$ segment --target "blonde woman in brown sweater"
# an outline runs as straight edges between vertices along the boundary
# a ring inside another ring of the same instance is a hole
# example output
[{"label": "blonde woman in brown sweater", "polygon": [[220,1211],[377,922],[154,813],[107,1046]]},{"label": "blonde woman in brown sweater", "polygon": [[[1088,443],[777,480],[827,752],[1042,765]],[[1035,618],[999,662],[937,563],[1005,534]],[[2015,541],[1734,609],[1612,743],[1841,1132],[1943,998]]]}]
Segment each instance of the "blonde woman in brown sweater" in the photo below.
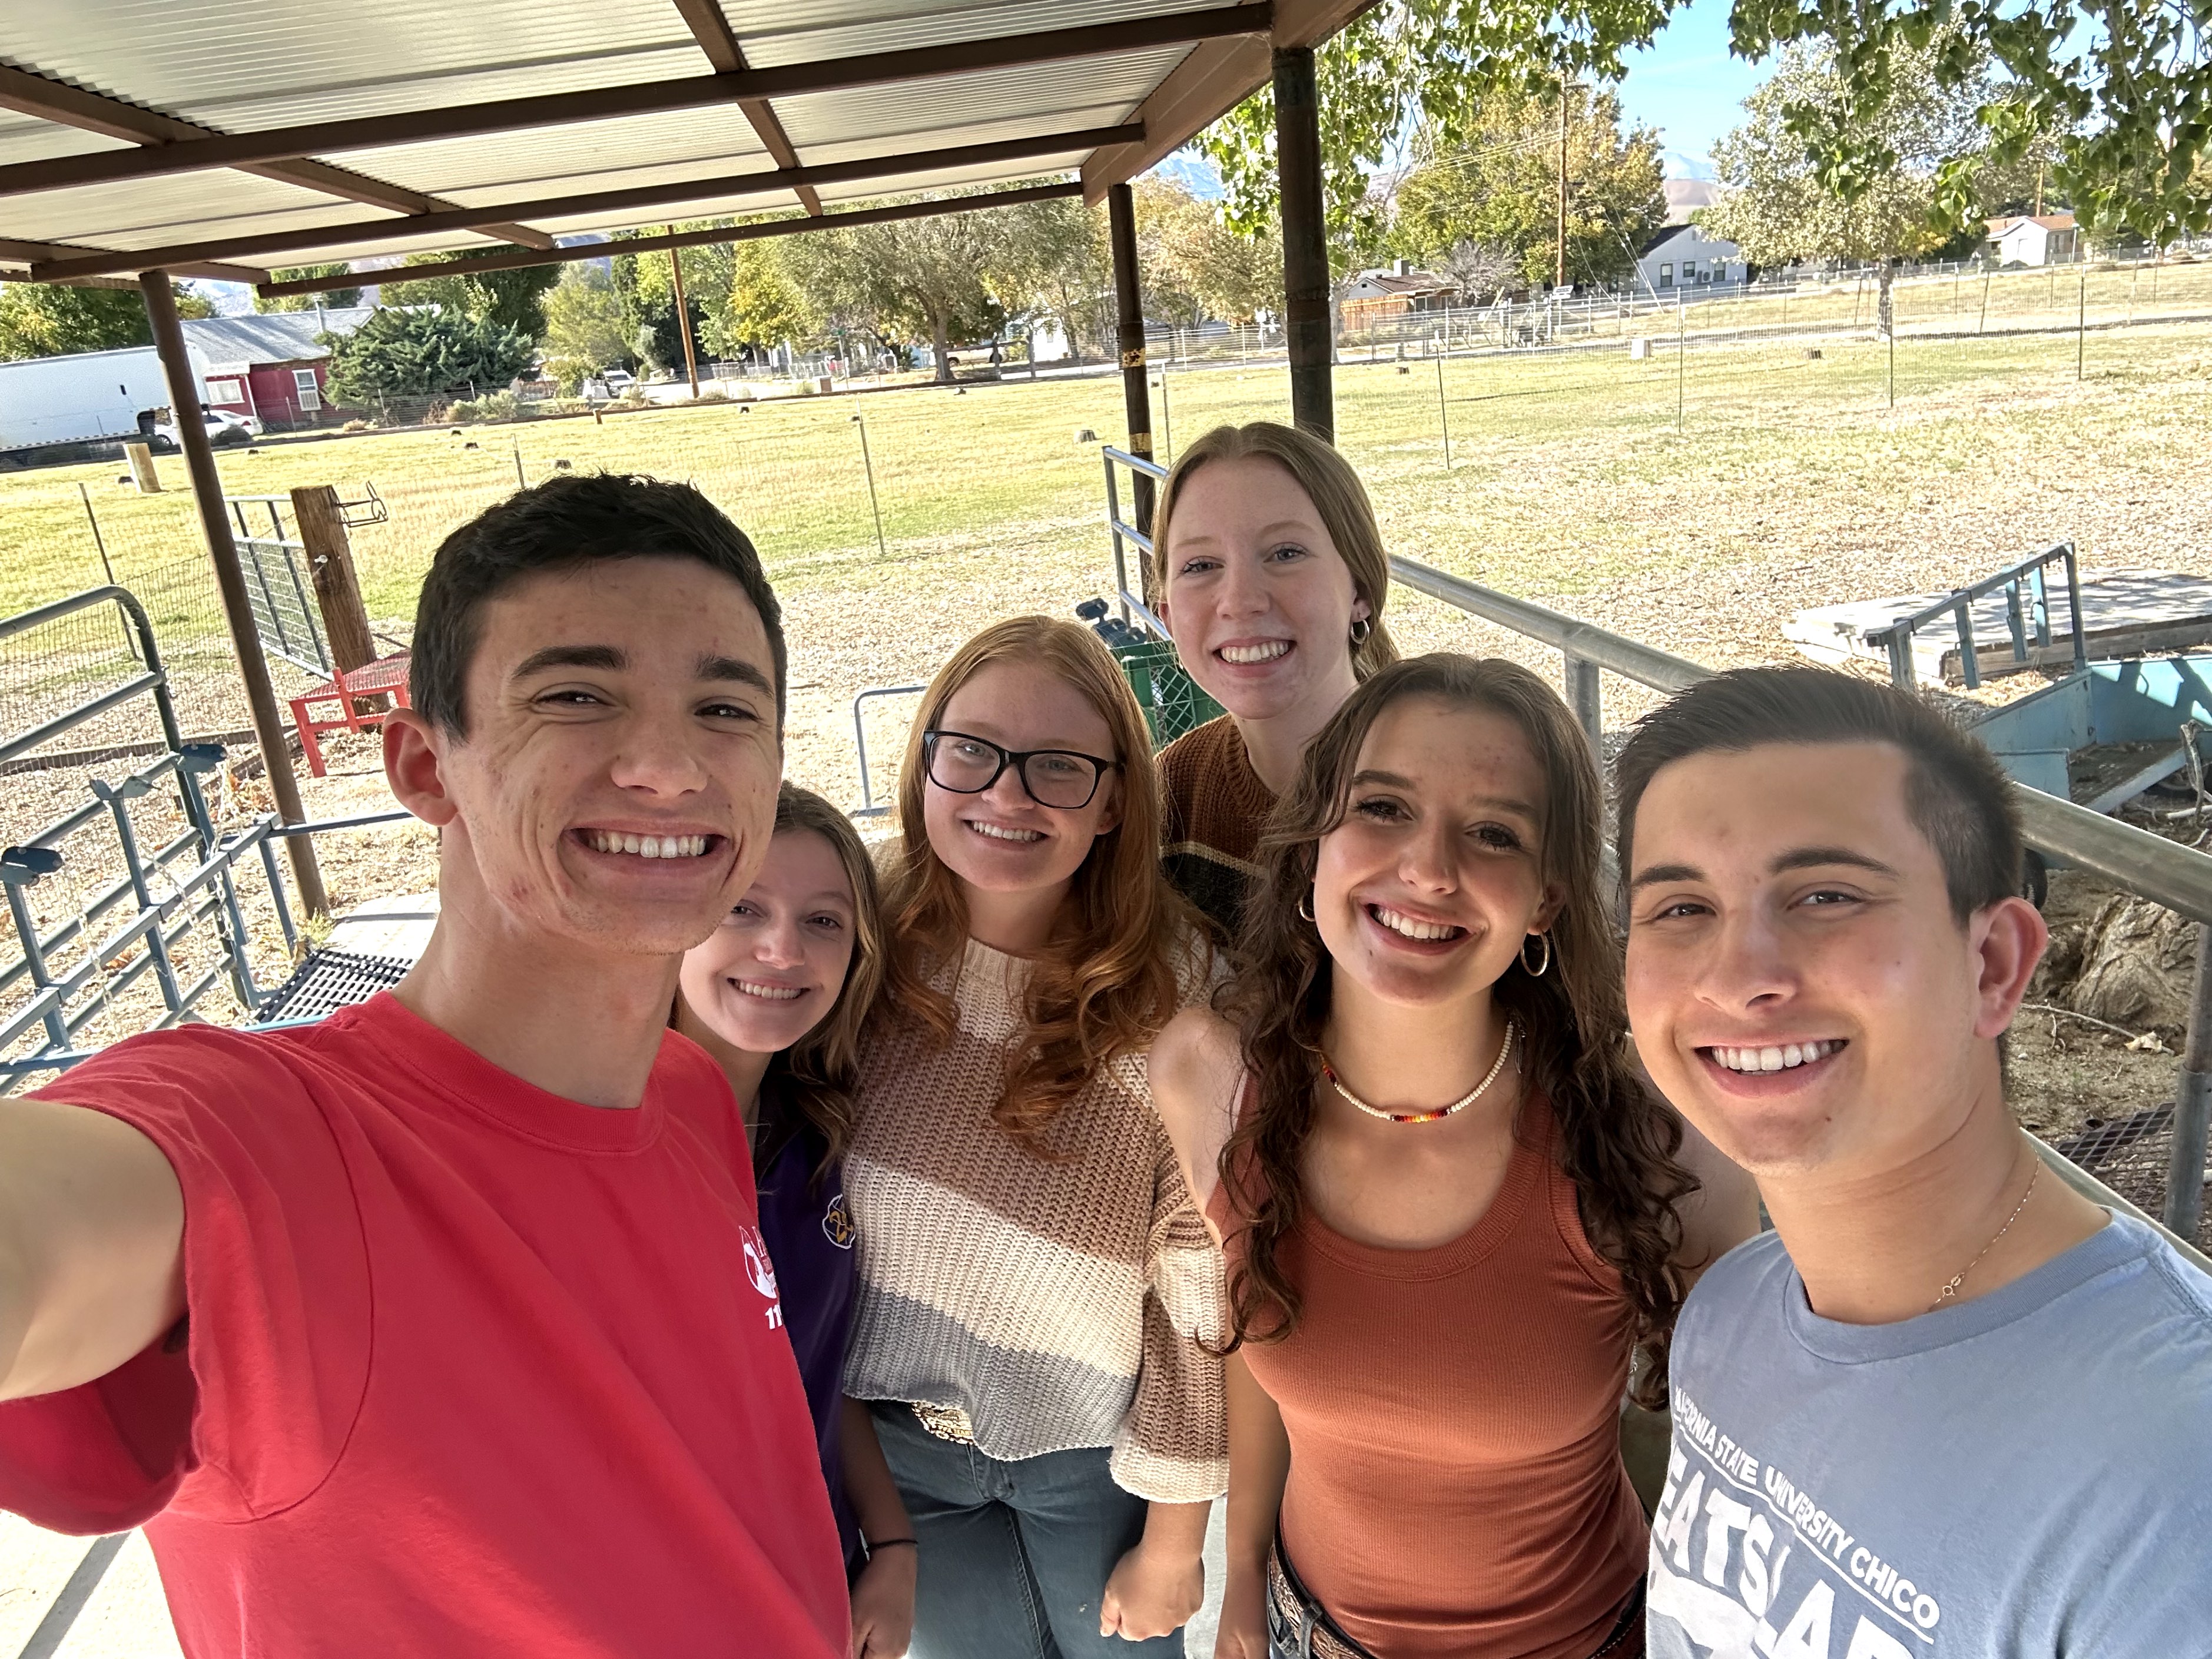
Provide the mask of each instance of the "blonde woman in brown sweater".
[{"label": "blonde woman in brown sweater", "polygon": [[1228,713],[1174,742],[1160,756],[1167,818],[1163,863],[1170,881],[1232,938],[1255,866],[1257,838],[1269,811],[1296,775],[1304,748],[1361,681],[1397,657],[1382,618],[1389,588],[1387,555],[1367,495],[1354,470],[1330,444],[1286,426],[1261,422],[1213,428],[1183,452],[1164,482],[1154,516],[1160,576],[1159,608],[1186,672]]},{"label": "blonde woman in brown sweater", "polygon": [[878,1433],[920,1541],[914,1652],[921,1659],[1037,1659],[1145,1650],[1175,1656],[1203,1590],[1200,1552],[1209,1504],[1226,1482],[1224,1411],[1217,1346],[1221,1327],[1219,1262],[1150,1098],[1146,1050],[1167,1019],[1205,994],[1207,957],[1196,924],[1159,875],[1158,799],[1144,720],[1125,680],[1096,636],[1071,623],[1028,617],[988,628],[957,651],[926,693],[899,784],[902,834],[887,870],[888,980],[864,1047],[844,1187],[857,1223],[859,1287],[845,1389],[872,1407]]},{"label": "blonde woman in brown sweater", "polygon": [[1558,695],[1516,664],[1438,654],[1394,664],[1358,689],[1316,739],[1267,832],[1236,980],[1221,1008],[1179,1015],[1153,1049],[1158,1103],[1229,1257],[1231,1484],[1220,1659],[1586,1659],[1641,1655],[1645,1520],[1622,1462],[1616,1424],[1638,1348],[1638,1398],[1664,1400],[1666,1344],[1689,1278],[1755,1226],[1751,1187],[1642,1082],[1627,1042],[1620,956],[1599,875],[1603,797],[1589,744]]}]

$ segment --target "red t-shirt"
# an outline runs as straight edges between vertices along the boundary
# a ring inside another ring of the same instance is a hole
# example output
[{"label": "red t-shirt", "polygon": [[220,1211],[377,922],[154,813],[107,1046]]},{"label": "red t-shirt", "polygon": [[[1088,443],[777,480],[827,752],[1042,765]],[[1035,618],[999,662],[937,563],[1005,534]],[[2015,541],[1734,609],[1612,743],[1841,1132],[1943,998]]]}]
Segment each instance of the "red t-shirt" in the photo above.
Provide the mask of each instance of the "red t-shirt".
[{"label": "red t-shirt", "polygon": [[716,1653],[828,1659],[849,1645],[845,1580],[809,1414],[757,1221],[749,1164],[729,1152],[734,1105],[719,1068],[682,1037],[665,1038],[637,1110],[598,1109],[548,1094],[502,1071],[384,994],[310,1028],[257,1036],[191,1028],[121,1042],[40,1092],[126,1121],[159,1145],[182,1183],[187,1322],[164,1341],[94,1384],[0,1407],[0,1505],[69,1532],[147,1526],[185,1651],[191,1656],[528,1654],[538,1659]]}]

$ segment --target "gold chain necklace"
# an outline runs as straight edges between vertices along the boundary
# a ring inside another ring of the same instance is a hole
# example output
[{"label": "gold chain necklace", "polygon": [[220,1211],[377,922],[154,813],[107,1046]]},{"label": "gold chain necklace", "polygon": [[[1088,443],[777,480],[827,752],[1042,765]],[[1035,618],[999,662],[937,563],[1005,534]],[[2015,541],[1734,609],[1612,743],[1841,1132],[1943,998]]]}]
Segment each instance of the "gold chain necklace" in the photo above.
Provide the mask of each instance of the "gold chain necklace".
[{"label": "gold chain necklace", "polygon": [[2025,1207],[2034,1189],[2043,1166],[2041,1158],[2034,1158],[2029,1182],[2020,1200],[2003,1224],[1967,1265],[1942,1286],[1929,1311],[1938,1311],[1948,1302],[1954,1301],[1964,1279],[2006,1233]]},{"label": "gold chain necklace", "polygon": [[1325,1053],[1321,1054],[1322,1073],[1334,1091],[1345,1100],[1363,1113],[1377,1119],[1401,1123],[1417,1123],[1437,1121],[1457,1114],[1482,1096],[1500,1076],[1512,1051],[1518,1029],[1518,1022],[1509,1018],[1504,1041],[1497,1058],[1488,1073],[1469,1092],[1453,1103],[1437,1109],[1402,1113],[1386,1110],[1365,1103],[1345,1085]]}]

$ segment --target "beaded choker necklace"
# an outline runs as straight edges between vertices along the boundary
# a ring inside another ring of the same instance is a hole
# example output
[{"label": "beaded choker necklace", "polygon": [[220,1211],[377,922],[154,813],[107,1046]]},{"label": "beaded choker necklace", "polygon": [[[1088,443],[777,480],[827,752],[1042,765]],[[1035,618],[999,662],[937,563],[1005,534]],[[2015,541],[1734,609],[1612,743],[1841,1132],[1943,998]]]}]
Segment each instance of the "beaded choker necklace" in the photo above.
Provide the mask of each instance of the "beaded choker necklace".
[{"label": "beaded choker necklace", "polygon": [[1378,1108],[1361,1099],[1346,1086],[1325,1053],[1321,1055],[1322,1072],[1329,1085],[1342,1098],[1361,1112],[1376,1119],[1401,1123],[1418,1123],[1438,1121],[1454,1115],[1475,1102],[1492,1085],[1502,1073],[1513,1049],[1518,1032],[1518,1022],[1510,1018],[1498,1057],[1489,1071],[1470,1091],[1453,1103],[1437,1109],[1400,1113]]}]

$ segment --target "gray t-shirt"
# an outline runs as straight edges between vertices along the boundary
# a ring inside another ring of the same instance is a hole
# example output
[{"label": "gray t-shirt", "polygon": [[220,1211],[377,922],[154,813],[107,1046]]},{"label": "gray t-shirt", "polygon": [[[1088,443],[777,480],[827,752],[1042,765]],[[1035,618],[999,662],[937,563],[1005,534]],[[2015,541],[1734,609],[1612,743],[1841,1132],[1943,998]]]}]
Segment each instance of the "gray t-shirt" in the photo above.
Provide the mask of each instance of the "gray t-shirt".
[{"label": "gray t-shirt", "polygon": [[2094,1236],[2011,1285],[1957,1306],[1895,1324],[1856,1327],[1818,1317],[1778,1236],[1767,1232],[1735,1249],[1706,1273],[1683,1309],[1672,1353],[1673,1447],[1650,1547],[1649,1650],[1655,1659],[2198,1659],[2212,1655],[2212,1284],[2142,1223],[2119,1215]]}]

